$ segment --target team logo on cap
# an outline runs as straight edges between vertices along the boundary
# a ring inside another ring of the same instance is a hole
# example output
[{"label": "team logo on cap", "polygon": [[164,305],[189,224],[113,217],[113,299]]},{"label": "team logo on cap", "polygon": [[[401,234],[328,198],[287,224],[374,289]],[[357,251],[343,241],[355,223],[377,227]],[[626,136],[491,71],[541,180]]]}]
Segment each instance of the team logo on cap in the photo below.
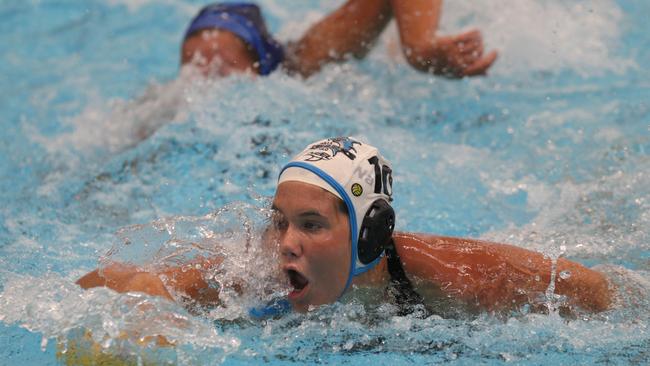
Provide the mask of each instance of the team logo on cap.
[{"label": "team logo on cap", "polygon": [[347,137],[339,137],[335,138],[331,138],[310,146],[306,155],[305,161],[314,162],[325,160],[330,160],[335,157],[338,153],[342,153],[352,161],[356,158],[356,152],[355,145],[361,145],[361,143]]},{"label": "team logo on cap", "polygon": [[351,191],[352,193],[355,197],[359,197],[363,192],[363,190],[362,186],[358,183],[354,183],[351,187]]}]

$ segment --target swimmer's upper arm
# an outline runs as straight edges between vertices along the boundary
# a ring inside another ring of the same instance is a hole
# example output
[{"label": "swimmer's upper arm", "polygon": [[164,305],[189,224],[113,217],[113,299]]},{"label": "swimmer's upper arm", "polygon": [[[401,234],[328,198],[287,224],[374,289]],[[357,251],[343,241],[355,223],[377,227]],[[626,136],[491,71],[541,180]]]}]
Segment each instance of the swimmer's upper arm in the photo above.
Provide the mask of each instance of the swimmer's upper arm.
[{"label": "swimmer's upper arm", "polygon": [[345,4],[308,29],[301,39],[288,45],[286,58],[284,66],[289,72],[295,72],[307,77],[318,71],[325,63],[342,60],[349,54],[362,58],[369,50],[371,45],[383,30],[390,19],[391,15],[390,5],[387,0],[348,0]]},{"label": "swimmer's upper arm", "polygon": [[[540,253],[513,246],[470,239],[463,239],[413,234],[395,234],[396,248],[408,275],[427,281],[439,287],[450,296],[456,297],[487,310],[506,310],[516,308],[526,303],[537,303],[545,293],[551,280],[552,261]],[[571,261],[562,258],[557,261],[555,281],[555,294],[567,296],[569,305],[575,305],[590,311],[603,311],[611,306],[611,290],[604,275]],[[570,275],[563,278],[557,274],[564,271]]]}]

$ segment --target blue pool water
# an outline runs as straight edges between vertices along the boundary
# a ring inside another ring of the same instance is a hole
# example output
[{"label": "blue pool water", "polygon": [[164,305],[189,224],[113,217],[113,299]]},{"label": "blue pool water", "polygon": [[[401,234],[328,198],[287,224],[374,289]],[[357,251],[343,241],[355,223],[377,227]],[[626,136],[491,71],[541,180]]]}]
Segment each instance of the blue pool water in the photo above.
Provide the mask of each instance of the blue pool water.
[{"label": "blue pool water", "polygon": [[[65,361],[59,354],[86,331],[109,352],[176,364],[226,363],[431,364],[649,364],[650,358],[650,70],[649,3],[644,0],[538,1],[485,0],[446,4],[441,27],[449,33],[477,25],[484,33],[487,46],[501,51],[489,78],[453,81],[428,77],[410,70],[398,54],[395,29],[389,29],[366,60],[331,66],[305,82],[278,73],[253,82],[241,77],[204,83],[178,77],[178,46],[186,23],[203,2],[184,0],[27,0],[0,3],[0,289],[0,364],[54,365]],[[398,229],[475,237],[515,244],[556,257],[561,255],[605,272],[618,287],[616,309],[567,321],[556,314],[518,314],[506,319],[489,314],[463,319],[396,317],[350,302],[264,322],[251,321],[244,315],[248,299],[232,299],[229,308],[198,316],[165,301],[136,295],[120,295],[104,289],[82,292],[73,281],[98,265],[98,258],[114,247],[109,257],[149,265],[176,244],[185,245],[210,232],[225,243],[234,259],[230,266],[262,282],[255,256],[236,252],[248,227],[262,227],[264,197],[272,195],[279,166],[308,142],[333,135],[354,135],[380,147],[393,163]],[[284,41],[292,39],[339,2],[260,0],[272,30]],[[144,348],[122,333],[137,330],[140,335],[161,334],[177,342],[177,347]]]}]

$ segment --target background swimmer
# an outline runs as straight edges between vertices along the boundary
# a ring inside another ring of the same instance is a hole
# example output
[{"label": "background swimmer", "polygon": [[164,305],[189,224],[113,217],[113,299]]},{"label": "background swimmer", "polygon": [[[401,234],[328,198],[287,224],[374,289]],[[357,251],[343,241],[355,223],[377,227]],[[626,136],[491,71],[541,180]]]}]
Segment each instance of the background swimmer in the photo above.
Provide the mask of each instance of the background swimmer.
[{"label": "background swimmer", "polygon": [[[392,167],[374,147],[350,138],[332,138],[311,144],[282,169],[273,201],[273,223],[267,231],[267,242],[278,244],[274,248],[280,252],[280,268],[291,288],[287,298],[294,310],[304,313],[315,306],[336,302],[344,293],[360,288],[388,289],[402,313],[421,311],[423,315],[428,313],[427,307],[443,298],[452,298],[470,309],[499,312],[515,310],[526,304],[544,307],[549,292],[565,297],[563,308],[596,312],[606,310],[611,304],[611,292],[606,278],[600,273],[565,259],[554,261],[538,253],[508,245],[475,240],[399,232],[393,233],[395,215],[390,203],[392,199]],[[188,266],[169,268],[159,273],[144,272],[137,268],[116,264],[101,271],[95,270],[77,281],[84,288],[105,286],[120,292],[137,291],[173,299],[172,291],[191,298],[202,305],[213,306],[219,303],[219,290],[209,286],[200,268],[208,268],[219,262],[221,258],[202,259],[198,268]],[[164,284],[160,277],[164,275],[167,280]],[[571,273],[561,277],[556,273]]]},{"label": "background swimmer", "polygon": [[261,75],[267,75],[281,65],[288,71],[306,77],[318,71],[326,63],[344,60],[350,55],[361,59],[366,55],[393,15],[397,22],[404,54],[408,63],[418,70],[448,77],[484,75],[498,56],[495,50],[484,55],[482,37],[479,31],[474,30],[451,36],[441,36],[436,34],[443,1],[417,0],[412,1],[364,0],[350,0],[308,29],[298,41],[289,43],[285,48],[270,35],[257,5],[246,3],[217,3],[204,7],[192,21],[186,32],[181,51],[181,64],[197,66],[204,75],[225,76],[234,73],[250,72]]},{"label": "background swimmer", "polygon": [[98,133],[92,125],[82,124],[80,128],[96,135],[96,139],[117,151],[132,147],[150,136],[162,126],[174,121],[183,120],[188,113],[185,95],[194,70],[198,69],[203,75],[218,77],[241,73],[267,75],[282,67],[290,73],[307,77],[317,72],[327,63],[343,61],[351,57],[364,58],[395,14],[403,52],[408,63],[418,70],[452,78],[485,74],[496,58],[496,50],[484,55],[481,32],[474,30],[451,36],[438,35],[437,31],[442,1],[424,1],[350,0],[309,28],[300,39],[283,46],[269,34],[258,6],[250,3],[217,3],[204,7],[188,25],[181,48],[181,76],[167,83],[150,85],[141,96],[131,101],[112,105],[106,126],[112,131],[107,134]]}]

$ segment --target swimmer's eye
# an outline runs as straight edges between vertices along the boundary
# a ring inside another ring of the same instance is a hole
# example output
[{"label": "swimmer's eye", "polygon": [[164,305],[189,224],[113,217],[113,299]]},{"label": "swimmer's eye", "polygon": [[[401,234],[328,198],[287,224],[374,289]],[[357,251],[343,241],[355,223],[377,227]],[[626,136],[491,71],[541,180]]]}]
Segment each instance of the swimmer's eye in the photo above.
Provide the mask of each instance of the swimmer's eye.
[{"label": "swimmer's eye", "polygon": [[315,232],[323,228],[324,227],[321,223],[317,222],[307,221],[302,224],[302,227],[307,231]]},{"label": "swimmer's eye", "polygon": [[273,224],[274,229],[279,230],[285,230],[288,226],[288,222],[282,215],[278,213],[274,213],[271,218],[272,226]]}]

